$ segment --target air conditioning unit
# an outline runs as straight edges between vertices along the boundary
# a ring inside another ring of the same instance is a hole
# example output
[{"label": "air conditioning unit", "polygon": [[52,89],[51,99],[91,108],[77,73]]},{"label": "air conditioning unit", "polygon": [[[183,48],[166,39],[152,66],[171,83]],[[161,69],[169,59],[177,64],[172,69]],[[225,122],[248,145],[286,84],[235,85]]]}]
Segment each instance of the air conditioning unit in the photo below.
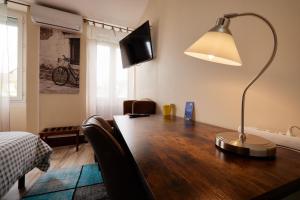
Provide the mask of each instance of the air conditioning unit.
[{"label": "air conditioning unit", "polygon": [[81,32],[82,28],[83,19],[82,16],[62,11],[59,10],[46,7],[37,5],[36,6],[35,4],[31,6],[31,15],[33,23],[35,23],[41,26],[45,27],[49,27],[57,29],[59,29],[70,32]]}]

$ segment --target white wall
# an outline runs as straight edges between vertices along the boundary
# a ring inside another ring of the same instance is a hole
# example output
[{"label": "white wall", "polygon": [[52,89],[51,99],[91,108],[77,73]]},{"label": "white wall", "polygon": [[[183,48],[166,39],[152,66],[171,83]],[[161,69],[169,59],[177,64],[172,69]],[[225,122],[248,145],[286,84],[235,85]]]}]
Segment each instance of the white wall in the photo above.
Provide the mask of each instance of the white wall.
[{"label": "white wall", "polygon": [[26,123],[26,103],[24,102],[11,102],[10,105],[10,129],[14,131],[26,131],[27,124]]},{"label": "white wall", "polygon": [[[300,125],[300,95],[299,90],[300,84],[298,54],[300,46],[300,12],[300,1],[296,0],[285,1],[281,0],[254,0],[250,1],[242,0],[189,0],[185,1],[173,0],[150,0],[142,22],[149,18],[152,25],[153,40],[157,57],[152,61],[136,67],[136,88],[137,98],[149,97],[158,102],[160,106],[166,103],[175,103],[177,107],[177,114],[183,117],[184,105],[185,101],[192,100],[196,102],[196,120],[235,129],[240,123],[240,104],[241,92],[250,79],[257,73],[265,62],[271,51],[272,45],[271,33],[265,25],[255,18],[247,17],[233,19],[230,27],[234,35],[244,65],[240,67],[234,67],[211,63],[186,56],[182,52],[199,37],[214,25],[216,18],[226,13],[251,11],[261,14],[269,19],[277,30],[279,43],[277,56],[270,68],[250,90],[247,97],[246,112],[246,125],[270,129],[274,131],[285,131],[288,126],[294,124]],[[31,23],[30,14],[28,14],[27,23],[27,60],[26,109],[15,106],[13,114],[22,113],[26,116],[23,122],[18,122],[19,118],[11,116],[12,122],[17,127],[21,124],[26,123],[27,130],[36,133],[44,127],[80,124],[85,117],[85,68],[86,58],[85,46],[86,40],[84,31],[81,38],[81,67],[80,93],[76,95],[44,94],[39,94],[39,27]]]},{"label": "white wall", "polygon": [[157,101],[160,105],[168,103],[175,103],[177,107],[177,114],[183,117],[185,100],[193,100],[196,104],[196,120],[234,129],[240,124],[240,102],[242,90],[254,75],[262,68],[271,52],[272,46],[272,36],[270,31],[264,23],[254,17],[244,17],[233,19],[230,28],[235,38],[243,63],[243,67],[235,67],[211,63],[183,55],[184,50],[215,24],[216,19],[226,13],[239,12],[253,12],[263,15],[272,22],[278,34],[279,45],[278,52],[273,64],[262,77],[248,92],[246,104],[246,125],[269,129],[273,131],[285,131],[289,125],[295,124],[300,125],[300,70],[298,56],[300,48],[300,1],[296,0],[285,1],[281,0],[254,0],[250,1],[242,0],[228,0],[224,1],[214,0],[189,0],[185,1],[173,0],[151,0],[144,15],[142,22],[149,18],[152,25],[153,40],[157,56],[155,60],[136,67],[137,71],[137,98],[149,97]]},{"label": "white wall", "polygon": [[47,127],[63,126],[76,125],[80,125],[85,117],[85,76],[86,50],[85,52],[86,40],[85,32],[81,35],[80,64],[80,90],[79,94],[39,94],[39,43],[40,37],[39,32],[39,27],[31,22],[30,13],[28,13],[27,18],[27,45],[28,43],[27,52],[27,100],[26,104],[27,112],[26,119],[27,127],[27,131],[37,133]]},{"label": "white wall", "polygon": [[32,24],[31,20],[30,13],[27,13],[27,65],[26,74],[27,78],[26,85],[26,116],[27,130],[34,133],[38,133],[39,129],[39,27]]},{"label": "white wall", "polygon": [[79,94],[39,94],[39,131],[47,127],[65,126],[80,125],[85,118],[86,112],[85,113],[86,107],[85,101],[86,99],[86,86],[85,82],[86,70],[86,28],[85,26],[80,38],[80,83]]}]

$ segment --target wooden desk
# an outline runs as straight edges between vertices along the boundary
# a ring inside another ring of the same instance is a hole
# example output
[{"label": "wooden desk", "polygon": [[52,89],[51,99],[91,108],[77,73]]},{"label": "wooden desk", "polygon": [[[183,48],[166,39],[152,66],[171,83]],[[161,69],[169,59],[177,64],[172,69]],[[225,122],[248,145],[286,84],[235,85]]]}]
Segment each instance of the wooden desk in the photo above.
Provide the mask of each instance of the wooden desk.
[{"label": "wooden desk", "polygon": [[114,120],[143,176],[148,184],[156,199],[160,200],[175,199],[182,200],[197,199],[278,199],[300,189],[300,153],[281,148],[277,149],[277,159],[269,160],[246,158],[229,153],[225,153],[215,147],[214,140],[215,134],[227,130],[222,128],[200,123],[190,124],[186,124],[182,118],[176,118],[167,120],[160,116],[155,116],[131,119],[127,116],[115,116]]}]

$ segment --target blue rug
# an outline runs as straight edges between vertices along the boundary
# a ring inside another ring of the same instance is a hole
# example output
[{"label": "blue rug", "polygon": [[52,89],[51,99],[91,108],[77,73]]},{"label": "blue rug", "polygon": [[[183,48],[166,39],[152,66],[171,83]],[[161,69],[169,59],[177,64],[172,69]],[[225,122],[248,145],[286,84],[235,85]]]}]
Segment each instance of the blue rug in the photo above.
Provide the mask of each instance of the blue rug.
[{"label": "blue rug", "polygon": [[58,200],[87,199],[108,199],[105,187],[103,183],[103,179],[100,172],[97,164],[88,164],[83,166],[66,169],[54,170],[50,171],[46,173],[38,179],[22,199],[27,200],[49,200],[53,199]]}]

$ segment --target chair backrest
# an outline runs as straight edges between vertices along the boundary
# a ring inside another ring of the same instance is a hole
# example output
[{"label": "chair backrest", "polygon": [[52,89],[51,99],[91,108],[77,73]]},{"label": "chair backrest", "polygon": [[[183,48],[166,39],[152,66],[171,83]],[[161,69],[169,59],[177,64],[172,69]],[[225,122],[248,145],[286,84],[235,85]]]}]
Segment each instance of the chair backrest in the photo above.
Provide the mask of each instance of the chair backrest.
[{"label": "chair backrest", "polygon": [[156,104],[154,101],[146,100],[125,100],[123,103],[123,114],[129,114],[127,113],[134,114],[155,114],[156,112]]},{"label": "chair backrest", "polygon": [[92,116],[85,121],[82,125],[82,129],[84,134],[92,146],[96,155],[98,162],[100,163],[102,175],[109,195],[111,199],[116,200],[122,199],[126,200],[133,199],[153,199],[151,194],[137,171],[124,151],[121,146],[113,136],[101,126],[101,124],[96,116]]},{"label": "chair backrest", "polygon": [[111,133],[113,132],[113,128],[108,122],[98,115],[92,115],[94,116],[90,116],[88,119],[92,120],[90,121],[92,122],[96,125],[103,128],[108,132]]},{"label": "chair backrest", "polygon": [[133,110],[132,112],[132,103],[136,100],[127,100],[123,101],[123,112],[124,116],[126,114],[132,114]]}]

